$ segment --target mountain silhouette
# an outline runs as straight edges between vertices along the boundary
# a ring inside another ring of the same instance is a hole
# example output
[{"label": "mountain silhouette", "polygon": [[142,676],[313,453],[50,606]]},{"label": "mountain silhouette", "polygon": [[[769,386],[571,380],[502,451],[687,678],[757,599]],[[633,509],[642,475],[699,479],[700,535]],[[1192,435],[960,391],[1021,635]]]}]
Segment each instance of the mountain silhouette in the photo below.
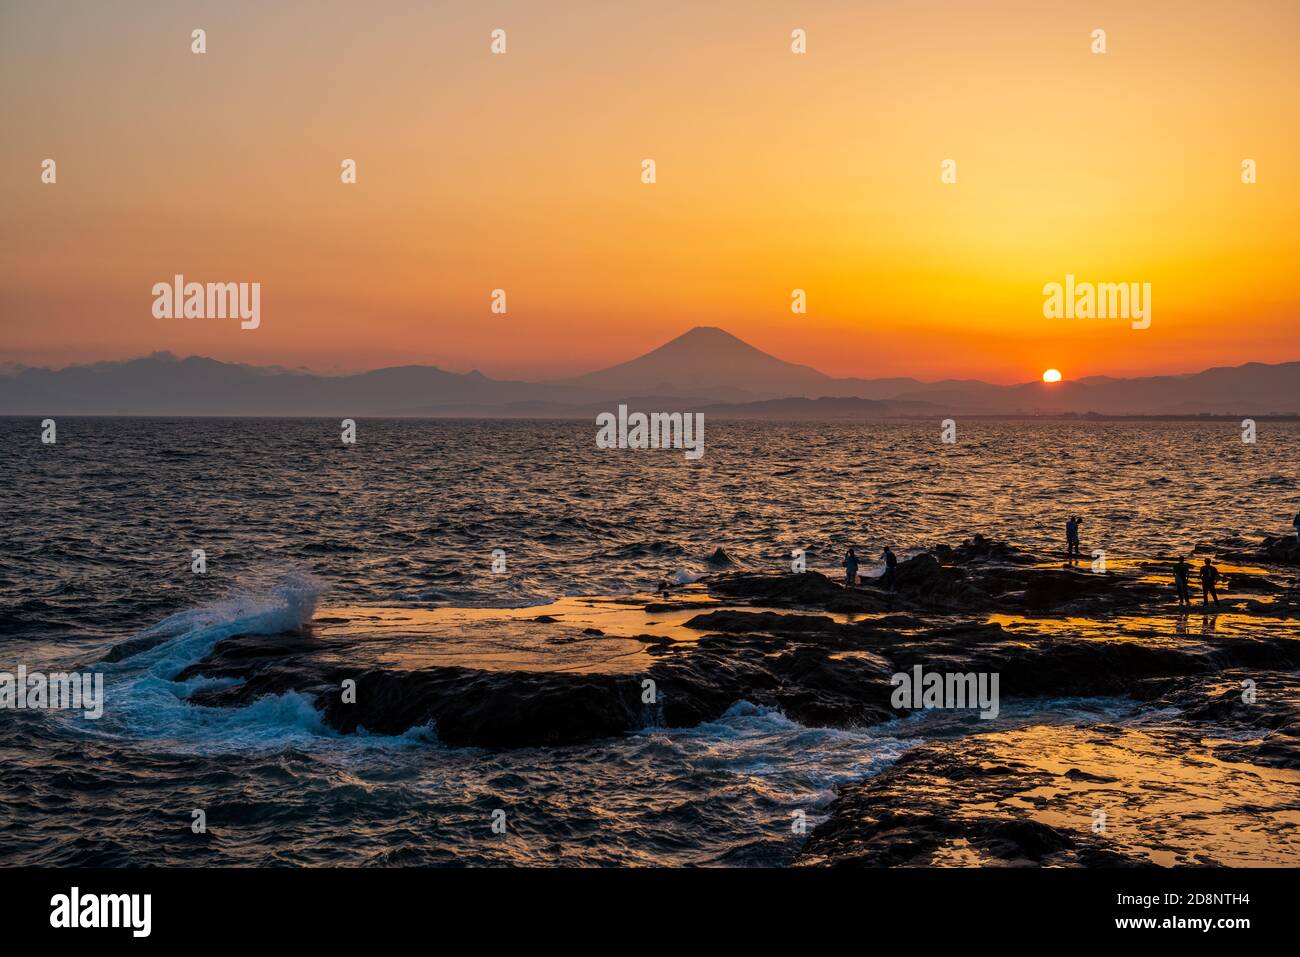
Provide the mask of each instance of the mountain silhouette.
[{"label": "mountain silhouette", "polygon": [[832,377],[810,367],[787,362],[762,351],[718,327],[696,327],[644,355],[606,369],[562,381],[570,385],[612,392],[669,395],[706,393],[710,397],[723,402],[755,401],[780,398],[853,398],[887,400],[904,393],[922,389],[995,389],[999,388],[976,380],[947,380],[930,384],[908,377],[869,379]]},{"label": "mountain silhouette", "polygon": [[19,367],[0,372],[0,414],[54,415],[61,414],[350,416],[585,417],[623,403],[640,410],[705,411],[723,418],[861,418],[1019,414],[1189,415],[1211,413],[1248,416],[1300,414],[1300,362],[1219,367],[1192,374],[1127,378],[1096,376],[1049,385],[1038,381],[1006,386],[971,380],[924,382],[907,377],[876,379],[838,378],[771,356],[718,327],[697,327],[634,359],[592,373],[555,382],[497,381],[478,372],[454,373],[431,366],[388,367],[354,375],[331,376],[159,353],[144,358],[70,366],[57,370]]},{"label": "mountain silhouette", "polygon": [[562,381],[567,385],[607,392],[671,395],[696,394],[705,386],[711,396],[721,399],[765,398],[830,395],[836,380],[810,367],[786,362],[760,350],[720,328],[700,326],[692,329],[639,357],[606,369]]}]

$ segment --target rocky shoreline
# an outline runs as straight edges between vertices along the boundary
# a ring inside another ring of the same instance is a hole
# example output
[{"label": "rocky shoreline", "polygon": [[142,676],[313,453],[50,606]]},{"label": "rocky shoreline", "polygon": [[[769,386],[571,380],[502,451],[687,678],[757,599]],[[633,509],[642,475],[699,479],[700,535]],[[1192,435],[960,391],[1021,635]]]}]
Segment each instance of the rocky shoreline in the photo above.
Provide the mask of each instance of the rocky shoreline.
[{"label": "rocky shoreline", "polygon": [[[598,609],[613,625],[593,626],[568,613],[516,614],[489,622],[493,645],[466,643],[463,658],[437,657],[444,639],[415,624],[367,627],[361,617],[320,617],[297,634],[229,637],[173,678],[195,683],[189,699],[195,705],[233,707],[290,691],[311,697],[326,724],[342,733],[396,734],[431,724],[444,744],[497,748],[574,744],[655,726],[688,727],[716,719],[739,700],[777,708],[804,725],[847,727],[894,721],[911,713],[895,703],[893,675],[919,667],[932,671],[999,675],[1002,700],[1104,696],[1131,699],[1139,713],[1162,716],[1149,732],[1093,727],[1057,729],[1063,740],[1047,748],[1027,730],[983,733],[922,745],[870,780],[844,788],[797,858],[797,865],[1057,864],[1077,866],[1221,862],[1233,852],[1203,837],[1200,858],[1170,837],[1157,848],[1132,835],[1121,843],[1096,828],[1090,803],[1113,807],[1116,821],[1145,821],[1147,834],[1167,828],[1168,810],[1143,792],[1141,773],[1061,765],[1051,755],[1092,739],[1097,755],[1144,753],[1153,767],[1200,754],[1230,788],[1234,767],[1283,777],[1300,772],[1296,670],[1300,668],[1300,616],[1292,571],[1300,562],[1294,540],[1234,541],[1215,548],[1227,579],[1219,608],[1178,610],[1164,562],[1096,573],[978,537],[955,546],[938,545],[899,563],[893,592],[873,581],[852,591],[816,572],[783,575],[724,570],[670,596],[604,600]],[[1298,805],[1260,812],[1290,819],[1300,813]],[[120,660],[142,649],[122,644],[109,656]],[[443,624],[444,634],[464,634],[468,626]]]},{"label": "rocky shoreline", "polygon": [[[795,859],[795,866],[1294,866],[1300,859],[1300,832],[1294,823],[1300,810],[1300,679],[1293,673],[1262,672],[1251,669],[1177,679],[1136,711],[1159,719],[1069,727],[1043,727],[982,734],[915,748],[873,779],[841,788],[828,819],[816,828]],[[1249,704],[1242,701],[1242,681],[1256,682],[1256,700]]]}]

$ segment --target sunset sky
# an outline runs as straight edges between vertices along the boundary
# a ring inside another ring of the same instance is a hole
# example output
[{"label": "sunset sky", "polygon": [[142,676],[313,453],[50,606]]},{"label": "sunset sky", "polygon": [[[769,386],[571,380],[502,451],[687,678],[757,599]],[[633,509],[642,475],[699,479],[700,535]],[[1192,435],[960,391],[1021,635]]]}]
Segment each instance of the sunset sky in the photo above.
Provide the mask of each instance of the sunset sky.
[{"label": "sunset sky", "polygon": [[[525,379],[574,375],[633,357],[696,325],[718,325],[772,354],[838,375],[1035,380],[1050,366],[1070,377],[1195,371],[1215,365],[1300,359],[1300,3],[1210,2],[629,2],[0,2],[0,206],[0,362],[58,366],[162,351],[338,372],[417,362]],[[151,287],[179,272],[189,280],[261,282],[261,328],[244,331],[237,322],[153,318]],[[1124,320],[1044,319],[1042,287],[1071,273],[1081,281],[1152,283],[1152,328],[1134,332]],[[509,315],[489,312],[492,289],[506,289]],[[792,289],[807,290],[808,315],[790,314]],[[339,182],[344,158],[358,161],[357,185]],[[490,32],[506,29],[508,53],[490,53]],[[790,52],[792,29],[807,30],[808,53]],[[1092,29],[1106,30],[1108,53],[1090,53]],[[1240,182],[1244,158],[1257,160],[1258,184]],[[957,184],[940,183],[942,160],[957,161]],[[43,159],[57,160],[57,184],[40,182]],[[207,53],[191,53],[192,29],[207,30]],[[658,183],[641,183],[642,159],[656,160]]]}]

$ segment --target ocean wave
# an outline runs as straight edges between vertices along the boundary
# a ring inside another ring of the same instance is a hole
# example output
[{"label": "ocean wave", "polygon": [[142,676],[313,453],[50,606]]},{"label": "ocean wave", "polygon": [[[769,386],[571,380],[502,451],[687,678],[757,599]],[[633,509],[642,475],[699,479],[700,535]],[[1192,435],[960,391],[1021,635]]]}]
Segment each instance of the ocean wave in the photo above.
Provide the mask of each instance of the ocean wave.
[{"label": "ocean wave", "polygon": [[120,645],[129,653],[95,666],[106,674],[105,716],[96,722],[81,722],[73,726],[90,735],[176,740],[240,747],[283,744],[297,736],[333,736],[307,696],[296,694],[264,697],[241,709],[197,707],[185,700],[197,688],[213,685],[212,679],[198,678],[183,682],[173,680],[182,669],[203,657],[221,640],[239,634],[275,635],[296,630],[311,620],[324,586],[320,579],[305,571],[265,571],[249,576],[230,596],[169,616]]},{"label": "ocean wave", "polygon": [[295,630],[310,621],[325,584],[312,573],[298,571],[250,574],[243,584],[227,597],[171,615],[132,638],[127,643],[151,644],[122,662],[107,664],[107,670],[145,666],[158,677],[173,675],[208,652],[218,641],[236,634],[279,634]]}]

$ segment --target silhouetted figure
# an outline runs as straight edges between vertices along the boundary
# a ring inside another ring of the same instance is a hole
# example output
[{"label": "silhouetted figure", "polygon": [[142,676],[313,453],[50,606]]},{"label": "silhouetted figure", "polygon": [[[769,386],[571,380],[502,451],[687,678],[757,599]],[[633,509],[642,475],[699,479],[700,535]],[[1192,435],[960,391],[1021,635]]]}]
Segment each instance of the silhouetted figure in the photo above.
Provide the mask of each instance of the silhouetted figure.
[{"label": "silhouetted figure", "polygon": [[1220,578],[1219,570],[1212,565],[1210,559],[1206,558],[1200,570],[1200,576],[1203,593],[1203,604],[1208,604],[1210,598],[1213,598],[1215,604],[1219,605],[1219,599],[1217,595],[1216,585]]},{"label": "silhouetted figure", "polygon": [[662,597],[666,599],[670,597],[670,587],[668,581],[664,579],[661,579],[658,585],[658,590]]},{"label": "silhouetted figure", "polygon": [[1067,550],[1067,557],[1068,561],[1073,562],[1076,557],[1081,555],[1079,533],[1079,527],[1081,523],[1081,518],[1077,516],[1072,516],[1067,519],[1066,526]]},{"label": "silhouetted figure", "polygon": [[847,588],[855,588],[859,565],[859,561],[854,550],[851,546],[847,552],[843,565],[846,571],[846,579],[845,584]]},{"label": "silhouetted figure", "polygon": [[887,589],[892,592],[895,588],[897,561],[896,555],[889,546],[886,546],[882,555],[885,565],[885,570],[883,578],[883,583]]},{"label": "silhouetted figure", "polygon": [[1293,527],[1295,528],[1297,539],[1297,543],[1300,544],[1300,512],[1298,512],[1293,520]]},{"label": "silhouetted figure", "polygon": [[1179,606],[1191,605],[1188,577],[1193,568],[1181,555],[1173,566],[1173,571]]}]

